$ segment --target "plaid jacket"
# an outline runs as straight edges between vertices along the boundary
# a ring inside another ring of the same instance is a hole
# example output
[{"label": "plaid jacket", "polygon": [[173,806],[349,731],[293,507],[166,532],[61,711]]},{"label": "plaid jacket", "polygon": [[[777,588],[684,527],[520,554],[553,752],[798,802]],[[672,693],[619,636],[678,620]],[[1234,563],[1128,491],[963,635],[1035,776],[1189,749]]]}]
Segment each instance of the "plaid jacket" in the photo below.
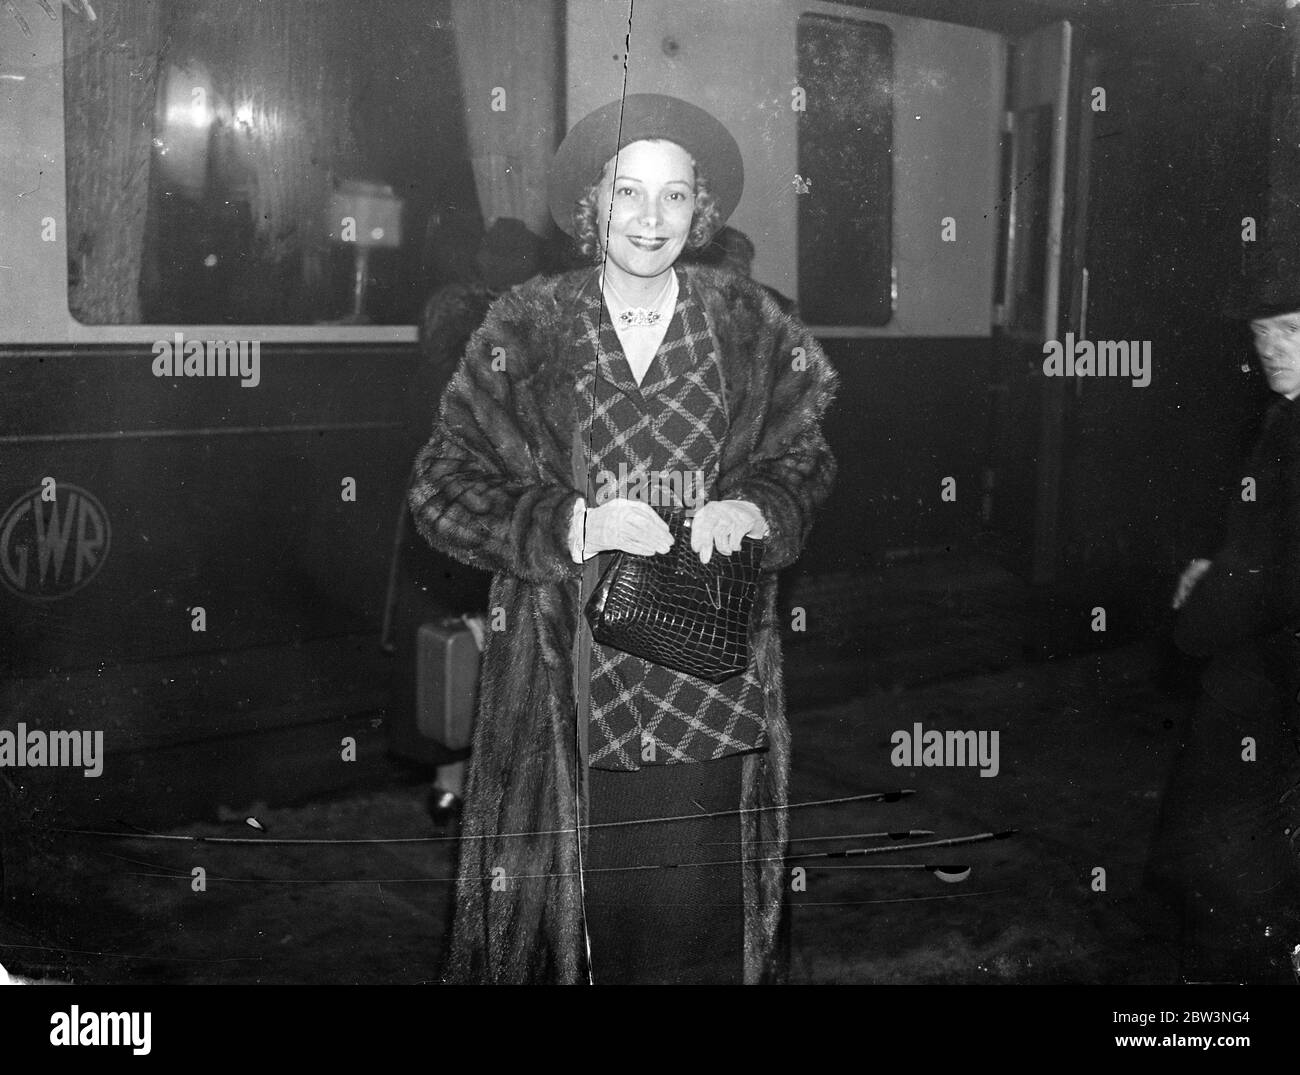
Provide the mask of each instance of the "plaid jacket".
[{"label": "plaid jacket", "polygon": [[[727,420],[720,373],[702,309],[686,280],[680,280],[678,300],[665,337],[638,387],[601,298],[598,273],[582,291],[575,359],[582,364],[578,382],[579,428],[583,433],[589,475],[619,475],[624,485],[616,495],[631,496],[655,488],[712,496]],[[642,765],[712,760],[766,746],[762,693],[753,658],[745,672],[717,685],[598,643],[593,643],[588,764],[601,769],[637,770]],[[692,489],[694,475],[702,475],[703,489]]]}]

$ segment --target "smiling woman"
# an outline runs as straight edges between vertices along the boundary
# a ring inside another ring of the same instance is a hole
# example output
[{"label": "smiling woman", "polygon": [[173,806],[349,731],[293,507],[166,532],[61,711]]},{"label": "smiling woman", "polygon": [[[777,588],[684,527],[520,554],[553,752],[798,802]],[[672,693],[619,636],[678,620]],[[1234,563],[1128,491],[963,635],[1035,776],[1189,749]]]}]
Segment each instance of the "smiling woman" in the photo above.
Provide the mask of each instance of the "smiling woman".
[{"label": "smiling woman", "polygon": [[635,298],[640,298],[675,261],[687,242],[695,209],[695,163],[681,146],[660,140],[644,140],[632,144],[608,162],[598,188],[598,223],[608,221],[602,244],[609,256],[605,277],[621,280]]},{"label": "smiling woman", "polygon": [[[487,636],[466,799],[449,979],[462,981],[753,982],[778,978],[788,749],[774,571],[795,561],[834,480],[835,464],[820,427],[838,380],[816,340],[757,284],[738,274],[680,265],[682,251],[705,245],[738,204],[744,166],[735,139],[714,116],[676,97],[636,93],[597,109],[570,130],[551,167],[551,214],[596,264],[514,289],[490,310],[443,398],[433,436],[419,455],[409,501],[420,531],[438,550],[494,573],[491,602],[508,627]],[[734,554],[746,538],[763,539],[758,595],[748,624],[749,664],[721,682],[699,678],[594,640],[583,611],[615,552],[640,557],[667,553],[686,533],[701,564]],[[625,493],[601,499],[594,475],[615,473],[702,475],[703,500],[676,537],[652,505]]]},{"label": "smiling woman", "polygon": [[[638,163],[644,165],[646,156],[652,168],[662,159],[650,147],[665,146],[668,159],[678,164],[680,171],[673,179],[674,189],[663,193],[672,195],[673,208],[690,208],[686,214],[689,230],[684,243],[677,248],[678,254],[687,244],[691,250],[706,246],[720,225],[718,209],[710,191],[709,179],[685,150],[673,143],[655,139],[643,141],[628,147],[605,164],[598,182],[594,183],[579,201],[575,221],[575,232],[580,252],[587,257],[596,256],[602,245],[601,236],[607,226],[612,224],[611,203],[618,205],[620,217],[624,218],[649,196],[643,181],[637,178]],[[610,170],[618,165],[618,173],[611,181]],[[665,261],[664,265],[671,264],[675,257]]]},{"label": "smiling woman", "polygon": [[600,179],[583,200],[595,210],[579,210],[597,237],[597,250],[604,252],[603,291],[635,379],[640,383],[668,328],[667,317],[677,298],[676,278],[670,269],[686,246],[696,250],[709,242],[717,215],[710,198],[699,187],[700,180],[693,159],[680,145],[662,140],[644,140],[629,145],[606,164]]}]

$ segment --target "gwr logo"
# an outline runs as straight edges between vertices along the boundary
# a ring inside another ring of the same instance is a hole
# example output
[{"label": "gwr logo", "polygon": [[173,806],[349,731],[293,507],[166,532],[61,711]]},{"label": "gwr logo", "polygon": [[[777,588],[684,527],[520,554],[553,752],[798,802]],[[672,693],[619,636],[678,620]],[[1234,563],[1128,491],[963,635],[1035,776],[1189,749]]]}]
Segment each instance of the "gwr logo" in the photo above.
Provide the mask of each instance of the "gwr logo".
[{"label": "gwr logo", "polygon": [[0,522],[0,583],[20,597],[31,600],[51,600],[68,596],[88,583],[103,565],[109,551],[110,531],[107,516],[101,504],[88,492],[74,485],[59,483],[55,487],[52,500],[43,499],[41,486],[26,492],[10,505]]}]

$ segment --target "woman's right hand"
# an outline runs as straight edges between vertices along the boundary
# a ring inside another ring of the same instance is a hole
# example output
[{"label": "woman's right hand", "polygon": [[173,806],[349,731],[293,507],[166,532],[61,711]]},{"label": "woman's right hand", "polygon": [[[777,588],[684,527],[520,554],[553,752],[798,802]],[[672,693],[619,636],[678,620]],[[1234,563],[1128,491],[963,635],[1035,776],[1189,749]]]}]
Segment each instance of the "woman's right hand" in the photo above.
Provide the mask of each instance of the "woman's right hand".
[{"label": "woman's right hand", "polygon": [[618,550],[644,556],[667,553],[674,540],[667,524],[649,505],[639,501],[616,497],[595,508],[587,508],[585,514],[585,536],[582,549],[585,560],[600,552]]}]

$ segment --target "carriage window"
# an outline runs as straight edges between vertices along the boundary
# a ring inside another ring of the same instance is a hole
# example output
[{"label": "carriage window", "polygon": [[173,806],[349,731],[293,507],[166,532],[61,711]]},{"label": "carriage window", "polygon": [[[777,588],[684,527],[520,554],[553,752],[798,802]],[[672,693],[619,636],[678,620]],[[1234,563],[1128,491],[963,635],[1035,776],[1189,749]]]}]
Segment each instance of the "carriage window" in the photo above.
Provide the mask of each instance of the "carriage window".
[{"label": "carriage window", "polygon": [[806,322],[821,326],[877,326],[887,324],[893,315],[892,245],[892,115],[893,81],[892,38],[887,26],[855,20],[804,14],[797,24],[798,85],[805,91],[804,108],[798,115],[798,301]]},{"label": "carriage window", "polygon": [[436,274],[438,229],[478,226],[474,180],[467,157],[449,0],[379,0],[360,5],[353,0],[173,0],[163,3],[130,2],[108,5],[99,20],[66,19],[64,30],[70,309],[80,321],[91,324],[178,323],[221,324],[413,323]]}]

